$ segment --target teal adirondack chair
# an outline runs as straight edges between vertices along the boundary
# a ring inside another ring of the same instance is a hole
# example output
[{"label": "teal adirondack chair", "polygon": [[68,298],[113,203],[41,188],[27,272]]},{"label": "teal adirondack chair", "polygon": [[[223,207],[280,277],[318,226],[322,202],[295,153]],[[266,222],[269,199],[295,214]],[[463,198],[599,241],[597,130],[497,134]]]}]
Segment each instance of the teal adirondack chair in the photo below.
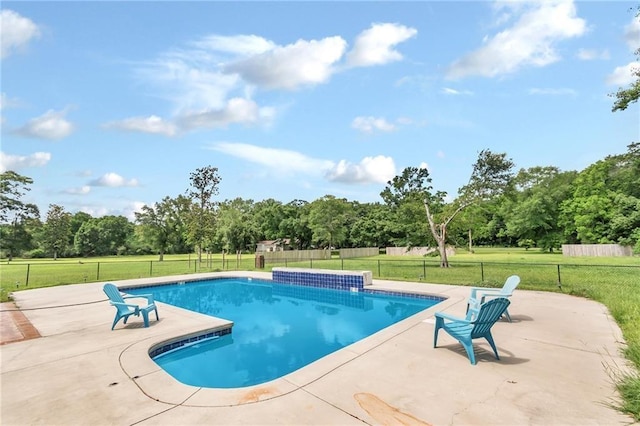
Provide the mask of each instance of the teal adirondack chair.
[{"label": "teal adirondack chair", "polygon": [[[475,314],[479,309],[481,304],[485,303],[486,300],[493,298],[510,298],[520,282],[520,277],[517,275],[512,275],[507,278],[502,288],[495,288],[473,287],[471,289],[471,294],[468,300],[467,307],[467,311]],[[512,322],[508,309],[503,312],[508,321]]]},{"label": "teal adirondack chair", "polygon": [[[149,327],[149,313],[155,310],[156,320],[159,320],[158,311],[153,299],[153,295],[149,294],[141,295],[132,295],[122,294],[114,284],[108,283],[103,286],[103,290],[110,300],[110,304],[116,308],[116,314],[111,329],[113,330],[118,321],[124,318],[124,324],[126,324],[129,316],[133,315],[138,316],[142,313],[145,327]],[[132,298],[147,298],[147,305],[143,307],[135,304],[126,303],[124,299],[129,299]]]},{"label": "teal adirondack chair", "polygon": [[437,345],[438,333],[441,328],[461,343],[465,349],[472,365],[476,364],[473,346],[472,339],[484,338],[489,342],[498,360],[500,359],[490,329],[506,310],[511,301],[505,298],[497,298],[482,304],[473,321],[468,314],[466,319],[457,317],[440,312],[435,313],[436,323],[434,334],[434,349]]}]

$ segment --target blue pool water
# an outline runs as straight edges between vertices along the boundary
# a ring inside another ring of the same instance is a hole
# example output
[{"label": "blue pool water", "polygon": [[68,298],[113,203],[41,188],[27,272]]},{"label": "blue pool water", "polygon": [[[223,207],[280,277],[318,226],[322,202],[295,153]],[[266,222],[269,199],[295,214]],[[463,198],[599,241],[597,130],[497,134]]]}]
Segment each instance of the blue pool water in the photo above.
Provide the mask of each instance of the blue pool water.
[{"label": "blue pool water", "polygon": [[232,388],[248,386],[263,383],[290,373],[326,355],[366,337],[388,326],[430,307],[440,301],[423,298],[394,296],[315,288],[240,278],[232,278],[127,290],[131,294],[152,293],[157,301],[233,321],[232,333],[184,347],[155,357],[154,361],[180,382],[198,387]]}]

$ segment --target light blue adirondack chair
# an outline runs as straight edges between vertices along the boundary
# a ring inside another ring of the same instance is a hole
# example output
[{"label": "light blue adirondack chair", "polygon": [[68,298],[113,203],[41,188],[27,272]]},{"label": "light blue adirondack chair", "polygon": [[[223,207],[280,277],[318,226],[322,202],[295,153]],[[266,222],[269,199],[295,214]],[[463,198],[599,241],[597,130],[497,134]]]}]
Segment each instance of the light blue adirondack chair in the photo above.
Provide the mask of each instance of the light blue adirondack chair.
[{"label": "light blue adirondack chair", "polygon": [[[145,327],[149,327],[149,313],[155,310],[156,320],[159,320],[158,311],[153,299],[153,295],[149,294],[141,295],[132,295],[122,294],[114,284],[108,283],[103,286],[103,290],[110,300],[110,304],[116,308],[116,314],[111,329],[113,330],[118,321],[124,318],[125,325],[129,316],[133,315],[138,316],[142,313]],[[126,303],[124,299],[129,299],[132,298],[147,298],[147,305],[143,307],[135,304]]]},{"label": "light blue adirondack chair", "polygon": [[[489,299],[498,298],[507,298],[511,297],[514,291],[520,282],[520,277],[517,275],[512,275],[507,278],[502,288],[494,288],[472,287],[470,296],[467,305],[467,311],[476,314],[483,303]],[[508,309],[503,312],[508,321],[512,322]]]},{"label": "light blue adirondack chair", "polygon": [[490,329],[502,315],[505,311],[510,303],[509,299],[503,298],[497,298],[482,304],[474,320],[469,319],[469,314],[466,319],[457,317],[440,312],[435,313],[436,321],[434,336],[434,349],[437,345],[438,333],[441,328],[461,343],[465,349],[472,365],[476,364],[473,346],[472,339],[484,338],[489,342],[498,360],[500,359]]}]

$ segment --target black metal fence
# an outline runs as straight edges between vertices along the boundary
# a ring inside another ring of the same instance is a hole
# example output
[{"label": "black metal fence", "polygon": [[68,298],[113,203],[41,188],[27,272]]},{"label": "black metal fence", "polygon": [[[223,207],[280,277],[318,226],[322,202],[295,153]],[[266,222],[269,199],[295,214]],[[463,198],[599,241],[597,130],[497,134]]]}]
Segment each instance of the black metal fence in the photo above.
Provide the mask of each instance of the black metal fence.
[{"label": "black metal fence", "polygon": [[371,270],[374,278],[402,280],[446,284],[479,285],[495,285],[503,283],[507,276],[517,273],[521,278],[520,288],[540,288],[581,293],[581,289],[588,289],[594,286],[611,285],[636,286],[640,292],[640,265],[585,265],[553,263],[477,262],[450,261],[450,268],[440,268],[438,259],[393,259],[369,258],[287,261],[265,265],[251,256],[241,258],[232,256],[224,259],[208,259],[201,262],[193,260],[146,260],[142,261],[68,262],[63,261],[23,263],[8,262],[0,265],[0,283],[4,294],[21,289],[75,283],[105,281],[209,272],[240,270],[256,270],[267,271],[276,266],[303,267],[313,269],[354,270]]}]

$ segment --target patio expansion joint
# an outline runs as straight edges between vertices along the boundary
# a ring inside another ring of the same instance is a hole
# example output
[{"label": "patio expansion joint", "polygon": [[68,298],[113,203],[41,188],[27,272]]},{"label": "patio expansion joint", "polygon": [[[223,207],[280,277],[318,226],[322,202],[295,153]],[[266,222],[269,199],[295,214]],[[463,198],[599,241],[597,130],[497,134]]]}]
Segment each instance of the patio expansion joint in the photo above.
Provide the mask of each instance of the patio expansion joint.
[{"label": "patio expansion joint", "polygon": [[[586,353],[589,353],[597,355],[604,355],[604,353],[596,349],[581,348],[573,347],[556,343],[535,339],[520,337],[521,340],[533,342],[541,344],[558,348],[568,349],[568,350]],[[613,356],[609,352],[605,350],[605,353],[610,356]]]}]

